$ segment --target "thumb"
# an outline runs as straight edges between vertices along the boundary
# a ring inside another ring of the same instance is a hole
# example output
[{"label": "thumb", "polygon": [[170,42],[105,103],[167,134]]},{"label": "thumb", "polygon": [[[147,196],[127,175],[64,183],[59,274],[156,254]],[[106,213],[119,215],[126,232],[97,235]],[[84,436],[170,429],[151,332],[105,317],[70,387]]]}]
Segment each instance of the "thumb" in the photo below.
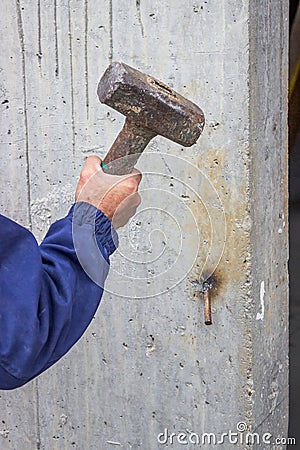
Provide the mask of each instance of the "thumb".
[{"label": "thumb", "polygon": [[87,158],[84,165],[83,170],[89,173],[94,173],[99,171],[100,169],[101,171],[101,165],[102,161],[98,156],[94,155],[92,155]]}]

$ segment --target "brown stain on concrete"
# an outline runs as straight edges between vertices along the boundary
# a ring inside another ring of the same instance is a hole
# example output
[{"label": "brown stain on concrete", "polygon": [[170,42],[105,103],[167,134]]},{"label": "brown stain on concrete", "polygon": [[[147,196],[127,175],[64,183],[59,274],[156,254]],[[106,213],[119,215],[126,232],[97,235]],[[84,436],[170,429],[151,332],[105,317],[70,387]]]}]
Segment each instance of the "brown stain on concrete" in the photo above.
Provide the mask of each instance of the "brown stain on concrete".
[{"label": "brown stain on concrete", "polygon": [[[207,266],[203,267],[207,255],[205,254],[206,248],[201,246],[197,260],[190,274],[190,280],[200,280],[211,275],[216,278],[218,289],[212,289],[211,295],[215,300],[227,291],[227,287],[235,288],[241,289],[246,280],[245,269],[249,263],[249,252],[251,223],[247,200],[247,193],[248,171],[242,162],[239,184],[236,184],[232,177],[227,179],[229,150],[222,148],[216,149],[212,148],[205,150],[205,160],[201,159],[199,165],[218,195],[220,200],[220,204],[224,211],[226,223],[226,229],[224,250],[218,265],[214,267]],[[206,240],[211,236],[211,226],[215,225],[208,220],[208,214],[204,215],[199,213],[203,209],[199,205],[191,203],[189,206],[199,221],[199,228]],[[207,196],[207,207],[212,211],[218,207],[216,199],[212,198],[210,192]],[[207,193],[202,191],[201,196],[205,199]],[[201,187],[206,189],[205,182]],[[220,247],[222,242],[217,242]],[[221,210],[219,216],[222,217]],[[220,225],[216,223],[216,228]]]}]

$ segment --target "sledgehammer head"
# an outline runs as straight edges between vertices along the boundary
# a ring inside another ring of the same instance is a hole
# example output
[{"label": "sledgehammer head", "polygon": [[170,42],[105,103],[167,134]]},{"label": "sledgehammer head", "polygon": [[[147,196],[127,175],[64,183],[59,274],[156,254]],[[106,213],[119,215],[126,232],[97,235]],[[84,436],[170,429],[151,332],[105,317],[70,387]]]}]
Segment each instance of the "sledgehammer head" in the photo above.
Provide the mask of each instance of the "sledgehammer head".
[{"label": "sledgehammer head", "polygon": [[199,137],[204,127],[205,120],[203,112],[199,107],[176,92],[168,86],[152,77],[145,74],[123,63],[113,62],[108,68],[101,79],[98,86],[98,96],[100,101],[110,106],[124,115],[138,125],[150,130],[155,134],[161,135],[179,144],[187,147],[193,145]]}]

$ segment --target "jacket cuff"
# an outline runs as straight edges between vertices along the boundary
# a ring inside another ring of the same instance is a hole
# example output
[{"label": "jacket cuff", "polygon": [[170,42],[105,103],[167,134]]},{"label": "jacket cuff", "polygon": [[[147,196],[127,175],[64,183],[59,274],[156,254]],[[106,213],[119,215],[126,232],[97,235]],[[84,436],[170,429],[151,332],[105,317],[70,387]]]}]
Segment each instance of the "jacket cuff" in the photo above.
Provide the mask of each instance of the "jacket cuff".
[{"label": "jacket cuff", "polygon": [[104,213],[91,204],[86,202],[75,202],[72,206],[68,213],[67,217],[71,219],[74,224],[81,225],[90,223],[95,233],[96,238],[105,249],[109,257],[115,251],[118,246],[118,236],[116,231],[114,228],[112,223]]}]

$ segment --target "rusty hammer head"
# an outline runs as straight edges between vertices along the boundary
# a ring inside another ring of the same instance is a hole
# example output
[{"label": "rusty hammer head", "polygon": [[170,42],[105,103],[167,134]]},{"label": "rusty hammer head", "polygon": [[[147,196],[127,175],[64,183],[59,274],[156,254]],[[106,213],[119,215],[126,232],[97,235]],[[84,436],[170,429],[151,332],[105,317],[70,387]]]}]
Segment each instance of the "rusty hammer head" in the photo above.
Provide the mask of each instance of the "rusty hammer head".
[{"label": "rusty hammer head", "polygon": [[183,97],[168,86],[154,78],[145,74],[122,63],[114,62],[108,68],[99,82],[98,91],[98,96],[100,101],[110,106],[123,114],[137,125],[145,128],[155,134],[161,135],[183,146],[191,146],[197,141],[203,129],[205,121],[203,112],[198,106]]}]

